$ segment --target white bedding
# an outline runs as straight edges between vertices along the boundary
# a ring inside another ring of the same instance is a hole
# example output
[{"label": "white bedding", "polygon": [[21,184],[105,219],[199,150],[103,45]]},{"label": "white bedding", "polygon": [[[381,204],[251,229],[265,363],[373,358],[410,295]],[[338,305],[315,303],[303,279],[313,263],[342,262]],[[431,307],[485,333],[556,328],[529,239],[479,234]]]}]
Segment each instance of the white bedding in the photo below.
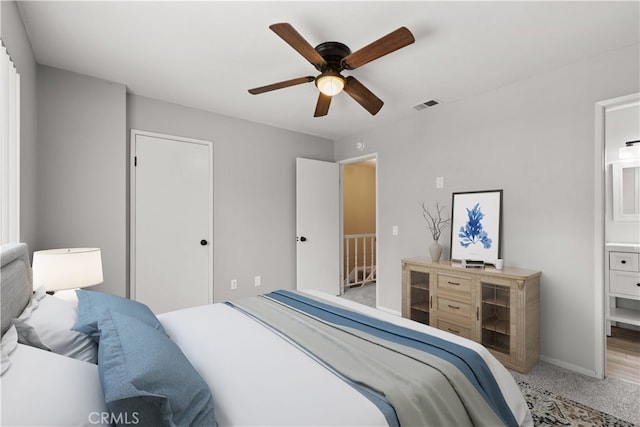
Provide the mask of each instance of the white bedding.
[{"label": "white bedding", "polygon": [[4,426],[89,426],[102,425],[102,415],[107,411],[99,378],[97,365],[78,360],[26,345],[18,344],[14,352],[10,355],[11,365],[0,379],[0,395],[1,409],[0,424]]},{"label": "white bedding", "polygon": [[[195,368],[209,385],[213,394],[217,421],[223,426],[232,425],[292,425],[361,426],[387,425],[386,420],[377,407],[359,393],[309,357],[266,328],[239,312],[223,304],[215,304],[166,313],[158,316],[168,334],[181,348]],[[526,403],[517,385],[507,370],[483,347],[478,344],[437,329],[339,298],[314,291],[306,291],[312,295],[349,308],[399,325],[416,329],[445,338],[474,349],[483,357],[494,374],[507,401],[520,425],[533,425]]]}]

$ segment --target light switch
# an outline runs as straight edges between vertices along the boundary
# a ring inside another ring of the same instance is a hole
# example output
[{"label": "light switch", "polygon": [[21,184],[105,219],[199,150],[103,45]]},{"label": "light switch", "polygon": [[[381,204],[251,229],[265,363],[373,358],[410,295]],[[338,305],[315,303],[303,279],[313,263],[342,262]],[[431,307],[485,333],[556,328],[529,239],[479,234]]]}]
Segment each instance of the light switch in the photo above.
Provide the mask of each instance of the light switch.
[{"label": "light switch", "polygon": [[392,228],[392,234],[393,236],[397,236],[398,234],[398,226],[396,225],[395,224]]},{"label": "light switch", "polygon": [[443,188],[444,188],[444,177],[437,177],[436,180],[436,188],[440,189]]}]

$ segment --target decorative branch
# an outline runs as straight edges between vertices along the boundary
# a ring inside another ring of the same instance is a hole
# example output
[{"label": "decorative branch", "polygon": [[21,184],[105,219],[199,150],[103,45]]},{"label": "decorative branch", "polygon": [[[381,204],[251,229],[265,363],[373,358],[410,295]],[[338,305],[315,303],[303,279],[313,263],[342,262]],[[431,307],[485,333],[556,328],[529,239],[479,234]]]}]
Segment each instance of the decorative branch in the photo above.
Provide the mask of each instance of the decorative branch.
[{"label": "decorative branch", "polygon": [[451,221],[451,219],[446,219],[443,217],[443,213],[445,210],[445,205],[440,205],[437,201],[435,204],[435,213],[430,212],[430,207],[425,206],[425,201],[420,202],[423,212],[423,216],[427,222],[427,226],[431,233],[434,241],[438,241],[440,237],[442,232]]}]

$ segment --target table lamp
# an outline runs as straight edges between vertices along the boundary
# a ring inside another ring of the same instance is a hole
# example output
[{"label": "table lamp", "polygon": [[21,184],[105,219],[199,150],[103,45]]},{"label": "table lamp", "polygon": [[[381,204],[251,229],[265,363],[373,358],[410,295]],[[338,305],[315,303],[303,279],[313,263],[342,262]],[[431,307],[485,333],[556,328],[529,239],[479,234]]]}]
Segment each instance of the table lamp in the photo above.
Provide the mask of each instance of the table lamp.
[{"label": "table lamp", "polygon": [[62,290],[89,287],[103,282],[103,275],[101,257],[101,250],[97,248],[68,248],[64,249],[53,249],[34,252],[33,263],[33,279],[34,287],[44,286],[46,291],[53,292]]}]

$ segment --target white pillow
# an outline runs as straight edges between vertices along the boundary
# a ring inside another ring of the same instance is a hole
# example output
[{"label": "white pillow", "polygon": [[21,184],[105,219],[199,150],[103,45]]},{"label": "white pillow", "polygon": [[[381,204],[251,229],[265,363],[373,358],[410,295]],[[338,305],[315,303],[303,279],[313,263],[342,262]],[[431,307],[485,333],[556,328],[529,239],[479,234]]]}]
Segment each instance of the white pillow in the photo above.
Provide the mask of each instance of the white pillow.
[{"label": "white pillow", "polygon": [[46,294],[43,287],[39,287],[35,292],[31,300],[19,318],[12,320],[18,333],[18,342],[77,359],[97,364],[97,344],[90,336],[71,330],[78,318],[77,307],[73,304]]},{"label": "white pillow", "polygon": [[18,343],[16,350],[10,355],[11,367],[2,377],[0,426],[84,426],[107,425],[110,419],[106,407],[99,377],[98,366]]},{"label": "white pillow", "polygon": [[18,337],[17,332],[13,324],[2,337],[0,344],[1,361],[0,364],[0,377],[6,372],[10,365],[10,356],[17,347],[18,343]]},{"label": "white pillow", "polygon": [[64,290],[56,291],[53,295],[53,297],[66,301],[72,304],[77,307],[78,303],[78,298],[76,294],[75,289],[67,289],[69,290]]}]

